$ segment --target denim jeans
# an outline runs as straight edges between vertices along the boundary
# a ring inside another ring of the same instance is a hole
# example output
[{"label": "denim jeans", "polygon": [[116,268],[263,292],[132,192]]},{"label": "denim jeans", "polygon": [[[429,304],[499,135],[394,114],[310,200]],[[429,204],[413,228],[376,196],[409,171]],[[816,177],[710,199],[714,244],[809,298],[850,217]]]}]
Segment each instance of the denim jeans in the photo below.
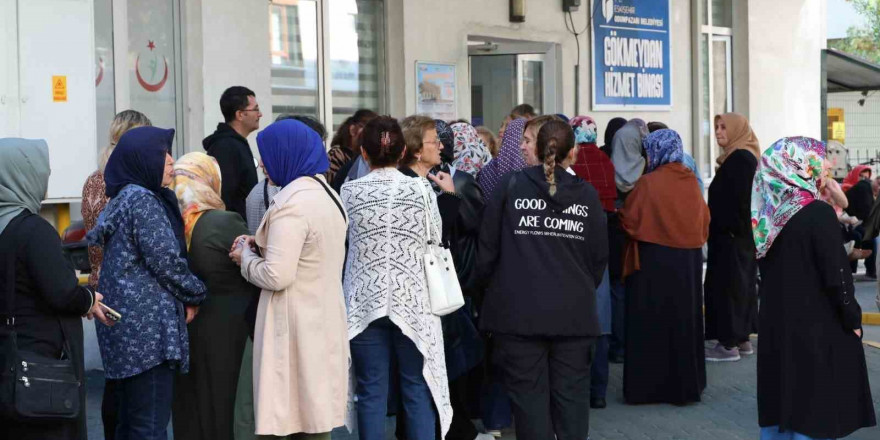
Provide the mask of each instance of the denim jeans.
[{"label": "denim jeans", "polygon": [[116,440],[167,440],[167,430],[171,415],[171,406],[173,398],[173,383],[176,372],[166,362],[135,376],[119,380],[116,385],[118,412],[117,417]]},{"label": "denim jeans", "polygon": [[[389,380],[390,374],[397,374],[400,384],[400,392],[406,419],[407,440],[435,440],[435,416],[431,393],[423,375],[424,360],[414,343],[403,334],[398,327],[386,317],[373,322],[350,342],[352,358],[355,368],[358,426],[360,440],[385,440],[385,419],[388,407]],[[397,371],[390,371],[392,357],[397,361]]]}]

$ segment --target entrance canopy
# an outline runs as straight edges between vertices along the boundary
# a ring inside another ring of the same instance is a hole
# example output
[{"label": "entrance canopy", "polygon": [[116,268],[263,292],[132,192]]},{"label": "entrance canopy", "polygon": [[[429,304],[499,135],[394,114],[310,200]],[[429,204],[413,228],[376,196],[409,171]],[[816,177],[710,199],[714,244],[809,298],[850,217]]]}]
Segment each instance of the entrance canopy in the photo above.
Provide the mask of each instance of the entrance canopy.
[{"label": "entrance canopy", "polygon": [[880,90],[880,66],[834,49],[824,49],[827,86],[827,93],[833,93]]}]

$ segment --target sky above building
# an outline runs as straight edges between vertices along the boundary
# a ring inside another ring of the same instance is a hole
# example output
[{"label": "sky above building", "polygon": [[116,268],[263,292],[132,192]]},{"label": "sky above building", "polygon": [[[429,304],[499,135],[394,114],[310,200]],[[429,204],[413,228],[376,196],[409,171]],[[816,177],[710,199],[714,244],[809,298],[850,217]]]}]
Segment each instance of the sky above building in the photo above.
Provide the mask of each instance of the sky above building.
[{"label": "sky above building", "polygon": [[847,29],[852,26],[864,25],[865,21],[855,10],[852,4],[845,0],[827,0],[828,33],[827,38],[833,39],[846,37]]}]

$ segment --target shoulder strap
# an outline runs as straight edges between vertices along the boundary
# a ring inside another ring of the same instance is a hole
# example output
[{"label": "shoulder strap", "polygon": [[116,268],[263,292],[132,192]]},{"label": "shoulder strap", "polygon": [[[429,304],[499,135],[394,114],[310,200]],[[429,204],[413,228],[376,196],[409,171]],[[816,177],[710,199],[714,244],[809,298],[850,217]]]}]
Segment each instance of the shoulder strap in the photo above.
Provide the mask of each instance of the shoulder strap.
[{"label": "shoulder strap", "polygon": [[330,198],[333,200],[340,212],[346,222],[348,222],[348,218],[341,204],[333,192],[322,180],[315,176],[308,176],[318,182],[325,190]]},{"label": "shoulder strap", "polygon": [[267,177],[265,180],[264,178],[263,198],[264,206],[267,211],[270,205],[270,204],[268,192],[269,192],[269,180]]},{"label": "shoulder strap", "polygon": [[15,321],[15,269],[16,257],[22,245],[17,238],[20,236],[15,229],[28,215],[17,215],[7,226],[4,230],[10,232],[10,245],[6,247],[6,273],[5,304],[7,308],[5,315],[5,325],[12,327]]}]

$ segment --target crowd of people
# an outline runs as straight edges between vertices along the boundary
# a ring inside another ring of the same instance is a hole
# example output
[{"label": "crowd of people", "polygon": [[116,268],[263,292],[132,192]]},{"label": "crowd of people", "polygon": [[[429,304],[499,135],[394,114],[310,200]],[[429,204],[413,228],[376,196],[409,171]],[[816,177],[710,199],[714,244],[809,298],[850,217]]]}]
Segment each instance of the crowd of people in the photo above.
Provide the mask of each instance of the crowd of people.
[{"label": "crowd of people", "polygon": [[[83,189],[82,215],[89,232],[91,274],[83,287],[65,262],[57,232],[38,215],[49,182],[48,150],[44,141],[0,139],[0,261],[4,268],[4,386],[19,380],[15,349],[72,361],[80,385],[67,401],[82,409],[36,418],[24,415],[16,398],[1,397],[3,428],[15,439],[85,439],[82,317],[95,318],[105,378],[102,415],[105,439],[164,439],[170,421],[176,439],[329,439],[332,429],[346,424],[366,440],[385,440],[387,415],[395,414],[397,439],[491,440],[513,426],[518,440],[587,439],[590,411],[605,408],[610,362],[623,364],[623,398],[627,404],[695,404],[707,386],[705,361],[735,361],[758,352],[758,422],[763,440],[839,438],[876,423],[861,338],[861,311],[855,299],[851,263],[871,256],[880,221],[867,168],[855,168],[841,186],[829,176],[824,143],[804,137],[783,138],[763,149],[745,117],[732,112],[715,117],[715,137],[722,151],[705,202],[702,176],[678,133],[661,122],[613,118],[599,148],[599,127],[590,116],[537,115],[529,104],[515,107],[497,134],[485,127],[415,115],[400,120],[361,109],[340,124],[326,151],[327,129],[313,117],[282,115],[255,136],[260,158],[253,156],[246,138],[261,127],[257,96],[246,87],[230,87],[219,100],[224,120],[203,143],[205,151],[171,157],[174,130],[153,127],[148,117],[132,109],[119,113],[111,125],[110,141]],[[428,247],[448,248],[453,260],[437,263],[454,272],[466,301],[450,314],[434,313],[426,271]],[[748,337],[761,328],[757,351]],[[708,244],[705,280],[703,247]]]}]

